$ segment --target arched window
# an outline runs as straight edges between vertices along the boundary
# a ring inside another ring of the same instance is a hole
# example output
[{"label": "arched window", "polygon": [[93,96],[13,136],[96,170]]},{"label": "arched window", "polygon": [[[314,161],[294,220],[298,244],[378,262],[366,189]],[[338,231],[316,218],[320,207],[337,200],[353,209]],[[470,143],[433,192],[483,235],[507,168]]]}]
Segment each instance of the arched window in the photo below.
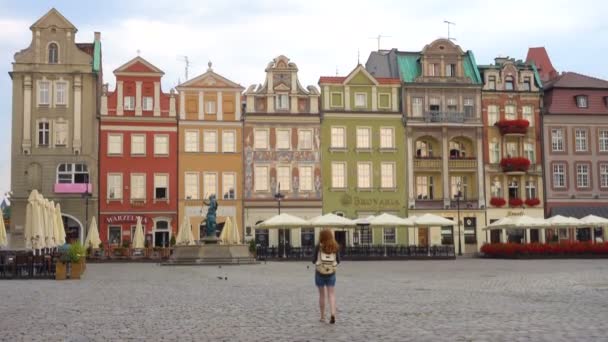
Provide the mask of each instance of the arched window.
[{"label": "arched window", "polygon": [[57,64],[58,62],[58,54],[59,56],[58,45],[55,43],[50,43],[48,47],[48,63],[51,64]]},{"label": "arched window", "polygon": [[466,157],[466,151],[465,146],[462,142],[456,141],[450,141],[449,144],[450,158],[455,159],[463,158]]},{"label": "arched window", "polygon": [[431,143],[429,141],[419,140],[420,141],[416,141],[416,157],[422,158],[431,157],[433,156],[433,151]]}]

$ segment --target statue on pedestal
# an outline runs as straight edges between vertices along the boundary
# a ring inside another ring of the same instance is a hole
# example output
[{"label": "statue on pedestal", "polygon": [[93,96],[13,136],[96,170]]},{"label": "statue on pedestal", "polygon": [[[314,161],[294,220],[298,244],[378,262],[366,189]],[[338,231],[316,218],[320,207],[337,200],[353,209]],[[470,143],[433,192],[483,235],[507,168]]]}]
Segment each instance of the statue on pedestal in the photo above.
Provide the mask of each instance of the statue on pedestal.
[{"label": "statue on pedestal", "polygon": [[210,195],[208,200],[204,200],[204,204],[208,206],[206,217],[206,235],[203,241],[210,242],[217,241],[216,230],[217,225],[216,220],[216,214],[218,206],[216,194]]}]

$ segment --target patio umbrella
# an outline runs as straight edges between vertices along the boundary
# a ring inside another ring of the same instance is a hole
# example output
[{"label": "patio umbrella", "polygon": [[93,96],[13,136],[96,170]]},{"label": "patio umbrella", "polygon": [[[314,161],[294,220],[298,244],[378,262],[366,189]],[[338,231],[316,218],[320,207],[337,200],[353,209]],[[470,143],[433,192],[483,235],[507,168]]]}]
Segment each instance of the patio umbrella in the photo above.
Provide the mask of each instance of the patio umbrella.
[{"label": "patio umbrella", "polygon": [[190,245],[194,244],[194,237],[190,226],[189,219],[187,216],[185,216],[179,228],[178,233],[176,239],[176,244],[179,245]]},{"label": "patio umbrella", "polygon": [[450,226],[455,224],[455,221],[433,214],[427,213],[423,215],[415,218],[414,222],[416,226]]},{"label": "patio umbrella", "polygon": [[266,229],[271,228],[280,228],[284,229],[289,228],[297,228],[310,226],[309,222],[299,217],[284,213],[281,213],[270,218],[256,225],[256,228]]},{"label": "patio umbrella", "polygon": [[608,226],[608,219],[594,215],[588,215],[579,220],[586,225],[589,226],[601,227]]},{"label": "patio umbrella", "polygon": [[219,239],[225,244],[238,244],[240,240],[239,234],[238,232],[238,228],[235,223],[234,224],[230,218],[231,217],[227,217],[225,222],[221,233]]},{"label": "patio umbrella", "polygon": [[8,243],[7,238],[6,228],[5,227],[3,215],[1,209],[0,212],[0,247],[6,247]]},{"label": "patio umbrella", "polygon": [[513,224],[511,218],[507,216],[500,219],[492,223],[491,223],[484,228],[484,230],[490,230],[501,229],[509,227]]},{"label": "patio umbrella", "polygon": [[46,219],[45,230],[46,244],[47,248],[53,248],[57,246],[54,235],[55,231],[55,222],[53,213],[54,209],[54,202],[48,201],[50,200],[45,199],[45,208]]},{"label": "patio umbrella", "polygon": [[65,230],[61,213],[61,208],[60,203],[56,203],[55,206],[55,217],[56,225],[58,232],[57,239],[58,245],[62,245],[66,243],[65,236],[66,238]]},{"label": "patio umbrella", "polygon": [[375,217],[374,215],[370,215],[370,216],[363,218],[359,218],[352,221],[354,221],[356,225],[368,225],[370,224],[370,220],[374,218]]},{"label": "patio umbrella", "polygon": [[383,213],[382,215],[376,216],[369,220],[371,226],[374,227],[399,226],[414,226],[414,221],[408,218],[403,218],[387,213]]},{"label": "patio umbrella", "polygon": [[133,248],[136,249],[143,249],[144,247],[144,236],[142,224],[142,220],[141,216],[138,216],[134,235],[132,242],[133,242]]},{"label": "patio umbrella", "polygon": [[547,219],[546,218],[546,222],[550,224],[550,226],[555,227],[561,227],[565,228],[578,227],[585,225],[579,219],[572,217],[567,217],[560,215],[556,215]]},{"label": "patio umbrella", "polygon": [[30,192],[28,199],[28,203],[26,207],[26,212],[24,232],[25,248],[29,249],[33,249],[34,239],[34,232],[36,224],[37,217],[36,216],[37,209],[36,205],[37,205],[38,192],[35,189]]},{"label": "patio umbrella", "polygon": [[98,247],[101,242],[97,225],[95,217],[93,215],[90,225],[87,236],[85,240],[85,244],[84,245],[86,249],[90,246],[93,248],[98,248]]},{"label": "patio umbrella", "polygon": [[349,227],[354,228],[356,225],[355,221],[346,218],[332,213],[329,213],[324,215],[315,217],[308,221],[309,225],[315,227],[334,227],[347,228]]},{"label": "patio umbrella", "polygon": [[33,235],[32,249],[42,249],[46,247],[45,241],[46,241],[44,226],[45,223],[44,218],[44,199],[38,192],[35,200],[34,209],[33,228],[32,237]]}]

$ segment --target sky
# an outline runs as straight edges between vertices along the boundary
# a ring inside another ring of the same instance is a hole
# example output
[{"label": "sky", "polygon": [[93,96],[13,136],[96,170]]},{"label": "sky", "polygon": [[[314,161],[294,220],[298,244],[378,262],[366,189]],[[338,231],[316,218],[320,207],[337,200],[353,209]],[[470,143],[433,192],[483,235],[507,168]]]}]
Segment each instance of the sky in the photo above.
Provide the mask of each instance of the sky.
[{"label": "sky", "polygon": [[15,52],[28,47],[32,39],[29,27],[53,6],[78,28],[76,42],[92,42],[95,30],[101,32],[104,80],[114,90],[114,69],[136,56],[139,50],[141,56],[165,72],[162,87],[165,92],[185,79],[183,56],[191,61],[189,79],[205,72],[209,61],[213,63],[214,71],[244,86],[263,83],[265,66],[276,56],[283,54],[298,65],[301,85],[316,85],[320,76],[346,75],[360,62],[364,64],[370,52],[378,48],[378,40],[371,38],[383,34],[380,44],[381,49],[396,48],[407,51],[418,51],[435,39],[447,36],[446,20],[456,23],[451,28],[451,35],[464,50],[473,50],[478,64],[490,64],[496,56],[509,56],[524,60],[528,47],[545,46],[557,71],[574,71],[608,80],[608,68],[605,61],[608,44],[608,23],[605,19],[608,1],[524,0],[499,1],[487,0],[454,1],[448,0],[407,1],[403,0],[335,0],[293,0],[145,1],[105,0],[101,2],[78,1],[0,0],[0,147],[0,197],[10,189],[10,146],[12,101],[10,72]]}]

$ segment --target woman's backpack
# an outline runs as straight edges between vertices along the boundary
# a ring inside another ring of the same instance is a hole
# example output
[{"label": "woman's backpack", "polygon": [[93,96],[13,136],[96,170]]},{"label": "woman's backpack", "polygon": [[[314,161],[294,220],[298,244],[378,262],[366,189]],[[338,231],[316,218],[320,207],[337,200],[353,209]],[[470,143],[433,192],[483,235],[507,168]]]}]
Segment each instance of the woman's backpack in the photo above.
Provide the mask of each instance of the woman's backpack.
[{"label": "woman's backpack", "polygon": [[322,275],[330,275],[336,273],[337,264],[336,253],[324,253],[320,247],[316,265],[316,271]]}]

